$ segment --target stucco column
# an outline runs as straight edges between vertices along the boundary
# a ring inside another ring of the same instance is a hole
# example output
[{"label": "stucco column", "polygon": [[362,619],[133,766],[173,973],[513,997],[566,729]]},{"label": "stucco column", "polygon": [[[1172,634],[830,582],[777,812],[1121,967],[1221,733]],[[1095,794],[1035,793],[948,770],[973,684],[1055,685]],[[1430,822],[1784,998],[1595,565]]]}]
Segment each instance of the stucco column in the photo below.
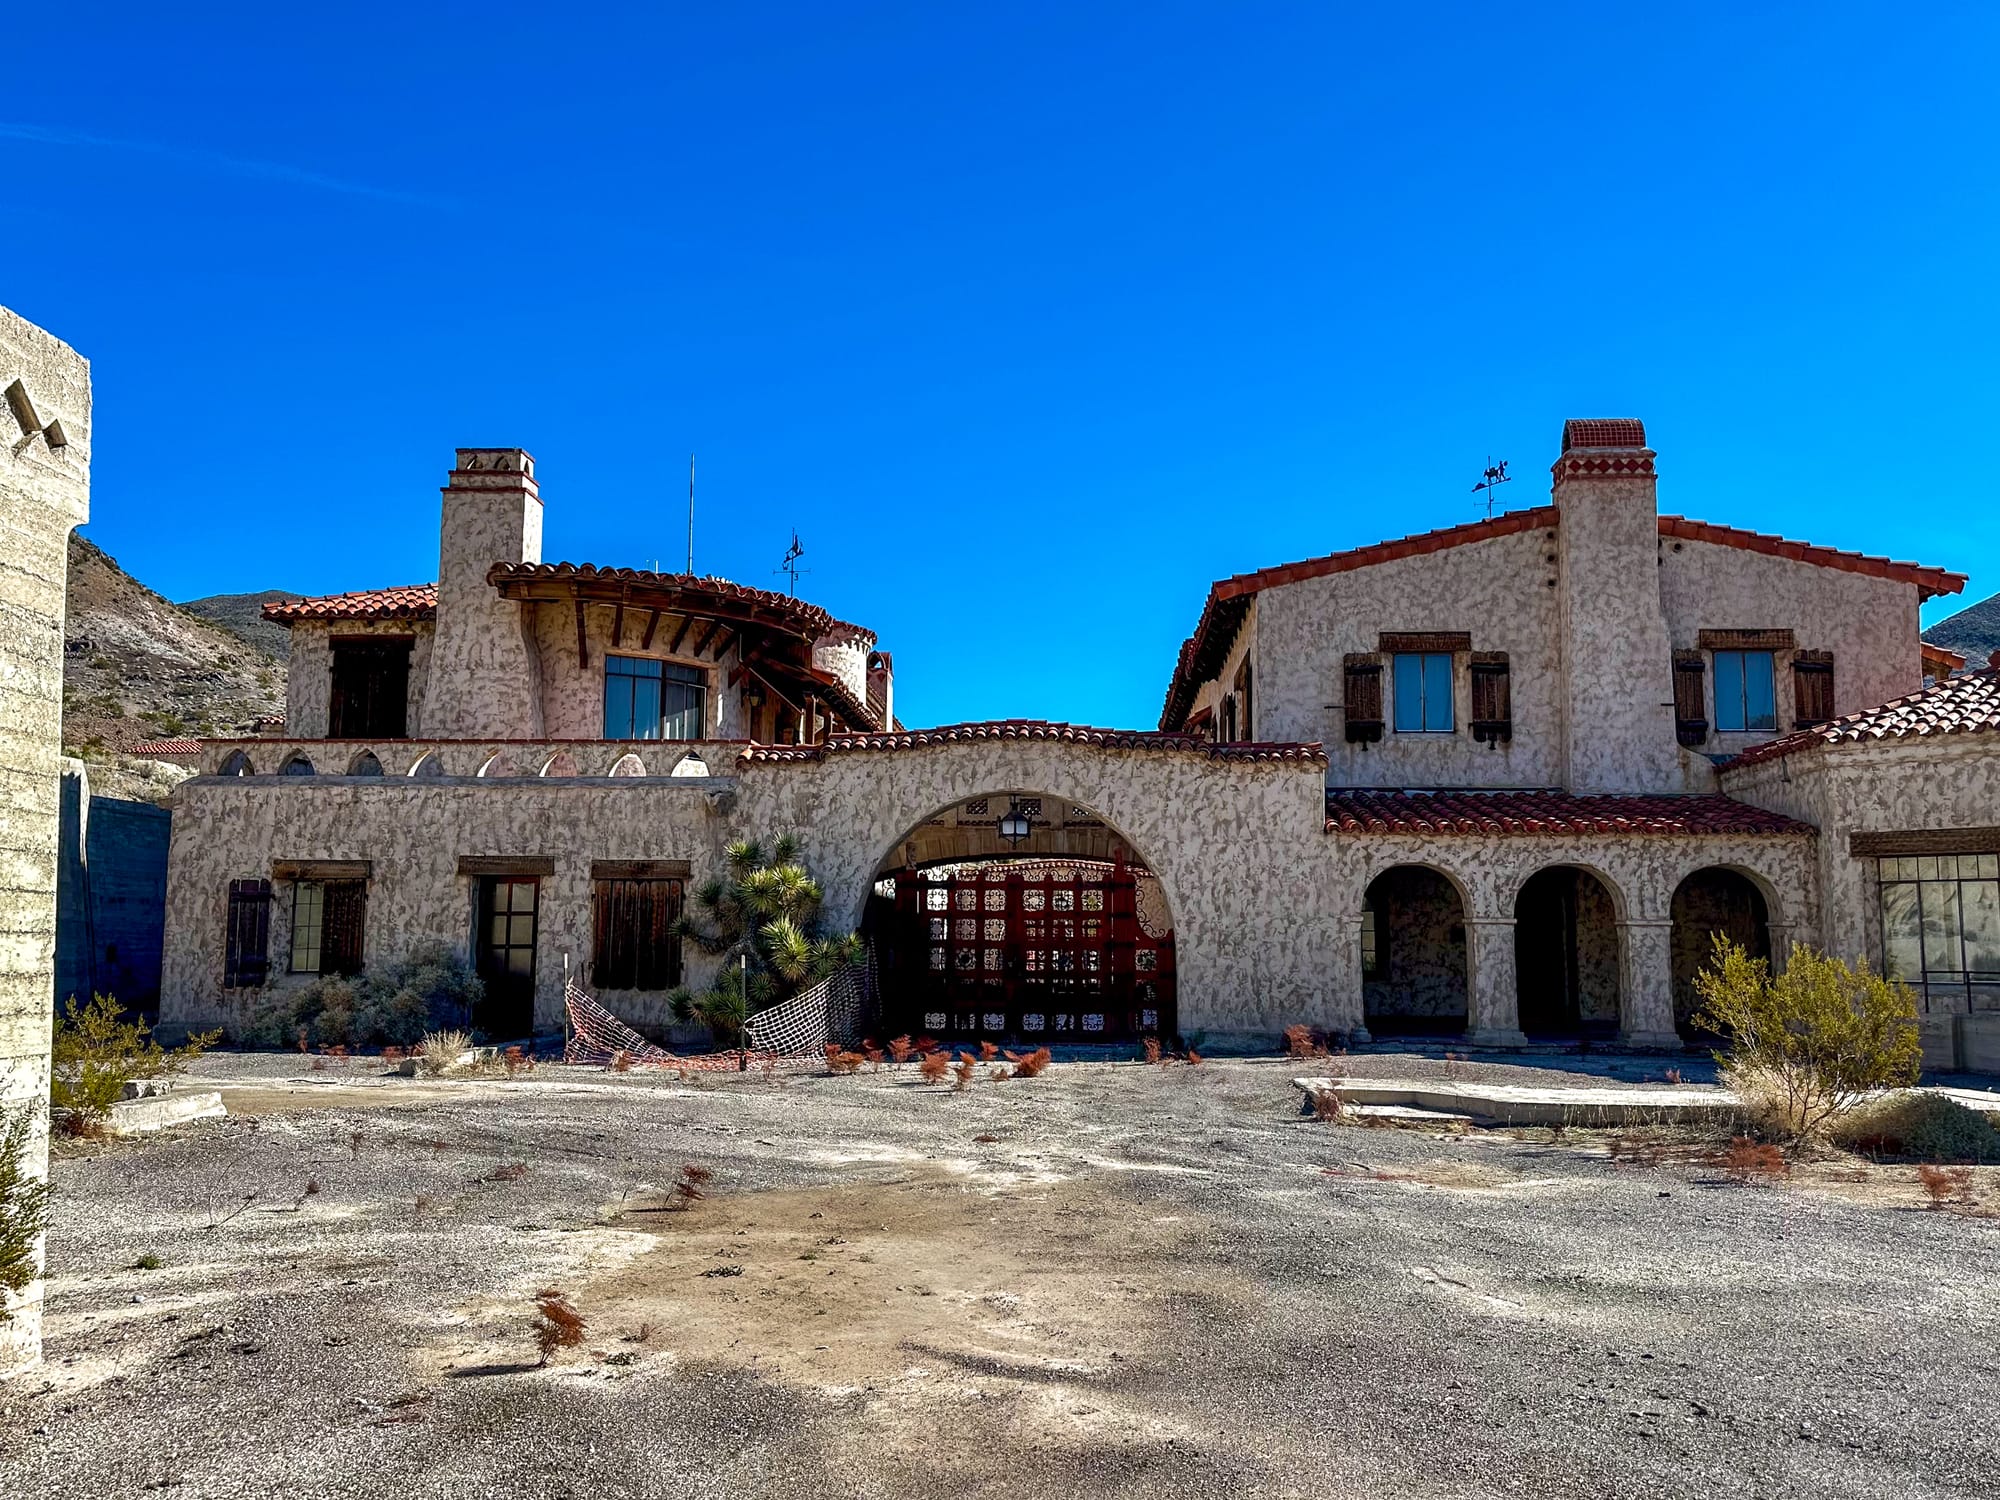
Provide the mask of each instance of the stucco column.
[{"label": "stucco column", "polygon": [[1770,966],[1772,974],[1782,973],[1786,966],[1792,944],[1799,938],[1796,924],[1773,922],[1768,925],[1768,936],[1770,948]]},{"label": "stucco column", "polygon": [[1676,1028],[1672,993],[1671,922],[1670,918],[1639,918],[1619,923],[1623,964],[1620,1041],[1632,1047],[1679,1049],[1683,1043]]},{"label": "stucco column", "polygon": [[1491,1047],[1519,1047],[1527,1043],[1519,1027],[1515,948],[1515,923],[1512,917],[1476,917],[1468,920],[1469,1012],[1465,1040],[1472,1045]]},{"label": "stucco column", "polygon": [[1339,959],[1328,999],[1328,1030],[1337,1037],[1344,1033],[1350,1045],[1366,1045],[1371,1039],[1365,1025],[1365,970],[1362,941],[1366,916],[1356,911],[1342,925],[1343,940],[1339,945]]}]

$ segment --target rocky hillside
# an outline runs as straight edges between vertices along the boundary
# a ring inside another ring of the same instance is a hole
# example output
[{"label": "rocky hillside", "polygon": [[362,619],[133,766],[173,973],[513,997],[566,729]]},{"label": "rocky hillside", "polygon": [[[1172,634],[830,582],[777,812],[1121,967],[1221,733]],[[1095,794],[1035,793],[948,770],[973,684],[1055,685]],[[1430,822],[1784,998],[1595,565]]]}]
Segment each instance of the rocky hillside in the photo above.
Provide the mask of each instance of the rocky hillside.
[{"label": "rocky hillside", "polygon": [[264,604],[295,600],[304,596],[282,590],[268,590],[255,593],[219,595],[183,602],[180,608],[217,624],[262,653],[280,662],[288,662],[291,637],[288,628],[263,619],[262,611]]},{"label": "rocky hillside", "polygon": [[2000,595],[1995,595],[1954,614],[1923,632],[1922,640],[1966,656],[1969,667],[1985,666],[1992,651],[2000,650]]},{"label": "rocky hillside", "polygon": [[246,732],[258,717],[283,713],[284,669],[280,663],[219,625],[175,605],[127,575],[113,559],[89,541],[73,535],[69,555],[65,667],[64,738],[67,752],[89,761],[94,791],[115,796],[159,797],[179,778],[171,769],[127,755],[133,744],[162,738],[217,736]]}]

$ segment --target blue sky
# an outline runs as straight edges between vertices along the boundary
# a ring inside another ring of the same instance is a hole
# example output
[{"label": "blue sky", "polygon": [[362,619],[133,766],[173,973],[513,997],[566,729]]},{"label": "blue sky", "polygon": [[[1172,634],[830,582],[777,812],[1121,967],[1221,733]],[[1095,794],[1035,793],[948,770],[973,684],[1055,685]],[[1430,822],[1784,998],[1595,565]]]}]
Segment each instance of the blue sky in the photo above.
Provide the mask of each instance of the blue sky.
[{"label": "blue sky", "polygon": [[320,593],[435,576],[437,491],[456,445],[522,445],[538,456],[550,559],[679,566],[687,454],[701,455],[697,569],[768,587],[794,525],[808,550],[801,592],[876,630],[897,659],[899,713],[912,724],[1015,714],[1147,726],[1213,578],[1477,516],[1471,487],[1489,454],[1512,461],[1508,506],[1542,503],[1563,417],[1640,415],[1660,453],[1662,509],[1957,568],[1972,582],[1926,622],[2000,588],[1991,447],[2000,400],[2000,238],[1993,91],[2000,13],[1994,6],[1194,5],[1137,5],[167,7],[32,7],[9,20],[9,88],[0,97],[0,298],[92,357],[97,397],[93,538],[170,598],[275,587]]}]

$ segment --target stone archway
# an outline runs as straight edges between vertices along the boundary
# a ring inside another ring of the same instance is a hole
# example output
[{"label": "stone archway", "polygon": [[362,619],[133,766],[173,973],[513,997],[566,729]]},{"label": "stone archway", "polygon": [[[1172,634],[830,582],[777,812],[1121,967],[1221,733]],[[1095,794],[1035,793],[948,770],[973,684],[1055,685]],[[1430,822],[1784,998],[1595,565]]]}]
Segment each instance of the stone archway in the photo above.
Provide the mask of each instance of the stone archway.
[{"label": "stone archway", "polygon": [[[962,798],[909,828],[877,865],[861,927],[877,955],[885,1030],[960,1042],[1011,1039],[1033,1044],[1083,1043],[1176,1036],[1174,933],[1171,914],[1158,877],[1122,833],[1082,803],[1045,793],[1007,792]],[[1000,825],[1011,814],[1026,820],[1027,836],[1008,840]]]},{"label": "stone archway", "polygon": [[1770,935],[1770,906],[1758,881],[1737,869],[1711,865],[1688,874],[1675,889],[1671,905],[1671,962],[1675,1028],[1685,1040],[1712,1041],[1713,1035],[1694,1023],[1702,1005],[1694,984],[1695,977],[1710,961],[1715,936],[1720,935],[1742,946],[1752,958],[1769,959],[1772,955]]},{"label": "stone archway", "polygon": [[1514,935],[1518,1028],[1532,1039],[1613,1037],[1619,1031],[1622,969],[1617,899],[1612,887],[1594,872],[1576,865],[1554,865],[1538,871],[1525,881],[1516,896]]},{"label": "stone archway", "polygon": [[1466,900],[1455,880],[1428,865],[1396,865],[1376,875],[1366,889],[1363,906],[1362,943],[1364,1025],[1376,1036],[1457,1036],[1468,1024],[1470,994]]}]

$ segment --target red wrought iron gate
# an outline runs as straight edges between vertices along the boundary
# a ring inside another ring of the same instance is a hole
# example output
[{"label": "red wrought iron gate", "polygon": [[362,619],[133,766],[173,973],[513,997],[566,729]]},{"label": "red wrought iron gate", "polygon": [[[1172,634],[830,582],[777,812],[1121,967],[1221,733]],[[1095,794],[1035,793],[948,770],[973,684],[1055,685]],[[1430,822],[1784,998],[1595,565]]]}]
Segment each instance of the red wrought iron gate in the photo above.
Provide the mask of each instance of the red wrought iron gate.
[{"label": "red wrought iron gate", "polygon": [[1123,864],[1052,862],[903,870],[895,876],[894,916],[882,976],[886,1020],[891,1027],[944,1040],[1014,1037],[1029,1042],[1096,1041],[1175,1033],[1174,940],[1171,930],[1149,935],[1138,914],[1139,875]]}]

